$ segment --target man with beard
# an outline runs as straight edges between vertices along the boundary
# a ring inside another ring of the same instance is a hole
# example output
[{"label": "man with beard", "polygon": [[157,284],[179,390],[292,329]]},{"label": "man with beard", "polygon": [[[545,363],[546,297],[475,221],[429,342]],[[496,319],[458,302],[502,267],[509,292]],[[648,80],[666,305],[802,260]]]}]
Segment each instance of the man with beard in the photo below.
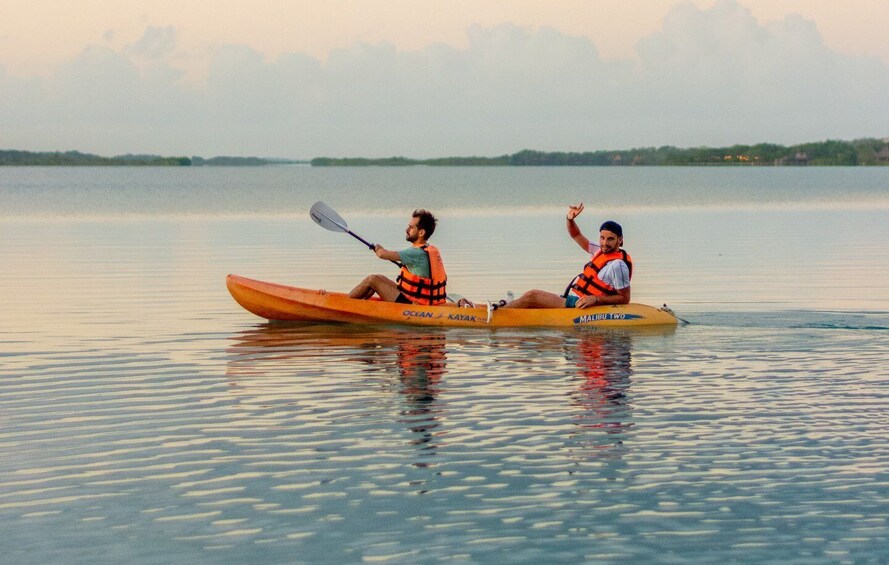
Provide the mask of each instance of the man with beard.
[{"label": "man with beard", "polygon": [[432,213],[422,209],[414,210],[406,230],[406,239],[413,246],[401,251],[390,251],[377,244],[373,247],[378,258],[401,263],[401,271],[395,282],[383,275],[377,274],[366,276],[349,294],[350,298],[368,299],[376,294],[384,301],[410,304],[431,305],[438,305],[446,303],[446,274],[440,254],[437,248],[427,243],[436,228],[437,220]]},{"label": "man with beard", "polygon": [[628,253],[621,248],[623,244],[622,226],[613,221],[605,221],[600,228],[598,245],[584,236],[575,222],[575,218],[583,211],[584,206],[581,202],[578,206],[570,206],[566,218],[569,236],[583,249],[592,256],[582,272],[569,285],[564,296],[536,289],[527,292],[514,301],[494,306],[506,308],[585,308],[598,305],[625,304],[630,302],[630,279],[632,275],[632,261]]}]

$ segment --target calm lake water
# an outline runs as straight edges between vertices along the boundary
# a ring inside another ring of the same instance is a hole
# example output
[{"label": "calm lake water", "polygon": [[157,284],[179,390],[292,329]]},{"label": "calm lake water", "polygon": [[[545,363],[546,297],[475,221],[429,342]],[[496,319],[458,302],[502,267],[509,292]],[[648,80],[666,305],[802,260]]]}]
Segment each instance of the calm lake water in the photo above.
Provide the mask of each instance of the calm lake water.
[{"label": "calm lake water", "polygon": [[[688,562],[883,563],[889,540],[889,168],[686,169],[682,168],[415,168],[325,169],[277,167],[177,169],[107,168],[1,168],[0,178],[0,560],[12,563],[395,563]],[[621,221],[634,262],[633,301],[671,307],[691,324],[668,330],[626,331],[477,330],[271,325],[239,308],[224,288],[226,273],[303,286],[347,290],[366,274],[395,272],[350,237],[322,230],[307,217],[316,199],[340,211],[353,231],[391,248],[400,248],[408,215],[415,207],[430,207],[441,219],[433,241],[443,250],[451,291],[482,300],[537,287],[560,292],[586,259],[563,230],[566,205],[586,202],[579,224],[589,236],[605,218]]]}]

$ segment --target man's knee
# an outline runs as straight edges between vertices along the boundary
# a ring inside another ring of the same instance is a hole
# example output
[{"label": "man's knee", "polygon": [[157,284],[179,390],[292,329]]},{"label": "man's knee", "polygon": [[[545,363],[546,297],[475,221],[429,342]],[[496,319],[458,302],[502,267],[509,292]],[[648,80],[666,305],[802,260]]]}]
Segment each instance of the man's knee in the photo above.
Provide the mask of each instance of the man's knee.
[{"label": "man's knee", "polygon": [[552,294],[542,290],[537,289],[533,289],[528,291],[524,294],[524,298],[529,301],[535,304],[545,301],[546,298]]},{"label": "man's knee", "polygon": [[538,289],[532,289],[523,294],[521,298],[515,302],[522,304],[525,307],[557,307],[561,305],[562,299],[556,295],[550,292]]},{"label": "man's knee", "polygon": [[385,285],[391,281],[386,276],[379,274],[373,274],[367,276],[364,282],[370,286],[374,288],[379,288],[384,285]]}]

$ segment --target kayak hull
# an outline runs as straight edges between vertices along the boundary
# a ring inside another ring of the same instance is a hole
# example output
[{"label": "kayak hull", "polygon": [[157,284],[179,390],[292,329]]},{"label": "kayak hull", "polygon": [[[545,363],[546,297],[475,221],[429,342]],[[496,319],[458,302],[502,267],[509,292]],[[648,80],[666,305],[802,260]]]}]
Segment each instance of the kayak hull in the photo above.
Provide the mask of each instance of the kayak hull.
[{"label": "kayak hull", "polygon": [[426,306],[349,298],[346,294],[308,289],[260,281],[232,274],[226,277],[227,288],[236,302],[248,311],[260,317],[273,321],[367,324],[391,324],[421,326],[476,327],[617,327],[677,325],[678,320],[669,309],[631,303],[623,305],[599,306],[584,309],[566,308],[524,309],[502,308],[494,311],[489,321],[485,307],[463,308],[450,304],[439,306]]}]

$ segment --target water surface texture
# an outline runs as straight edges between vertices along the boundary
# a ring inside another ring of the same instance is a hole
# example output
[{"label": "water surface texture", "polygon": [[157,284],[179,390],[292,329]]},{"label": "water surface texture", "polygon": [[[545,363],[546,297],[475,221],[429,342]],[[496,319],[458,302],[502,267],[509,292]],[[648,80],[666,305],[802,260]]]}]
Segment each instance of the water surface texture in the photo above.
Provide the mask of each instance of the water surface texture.
[{"label": "water surface texture", "polygon": [[[342,563],[713,562],[884,563],[889,530],[889,169],[323,169],[280,167],[257,169],[0,169],[0,550],[10,563]],[[475,298],[497,298],[534,287],[560,292],[586,259],[564,232],[564,207],[583,199],[588,207],[578,222],[589,236],[605,218],[621,221],[634,262],[633,301],[673,307],[691,325],[634,331],[468,330],[270,324],[243,311],[226,293],[227,272],[296,285],[346,291],[370,271],[394,275],[393,269],[346,235],[325,231],[308,220],[308,208],[319,199],[339,210],[359,235],[397,249],[410,211],[424,205],[441,215],[434,242],[442,248],[453,291]]]}]

